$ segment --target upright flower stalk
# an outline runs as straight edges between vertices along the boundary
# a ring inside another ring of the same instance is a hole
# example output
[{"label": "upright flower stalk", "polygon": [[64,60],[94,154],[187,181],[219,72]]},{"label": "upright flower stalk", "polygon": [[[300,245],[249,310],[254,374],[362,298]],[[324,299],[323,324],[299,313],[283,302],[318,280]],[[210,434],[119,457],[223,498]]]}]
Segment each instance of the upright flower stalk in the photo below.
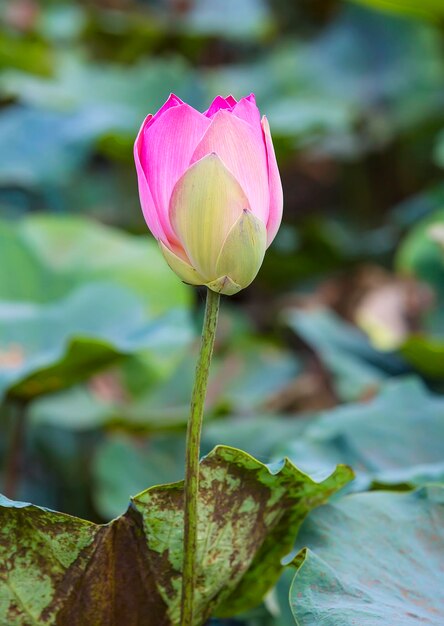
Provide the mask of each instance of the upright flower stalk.
[{"label": "upright flower stalk", "polygon": [[196,584],[196,564],[198,528],[199,463],[200,440],[206,391],[218,316],[220,294],[233,295],[246,287],[253,281],[261,266],[266,250],[273,240],[280,226],[283,206],[282,188],[268,122],[265,116],[261,118],[253,93],[237,101],[233,96],[216,97],[207,111],[202,114],[172,94],[156,114],[146,116],[133,147],[142,210],[147,224],[158,243],[165,260],[182,281],[191,285],[205,285],[207,289],[206,309],[187,432],[184,513],[184,547],[181,615],[181,626],[196,626],[193,606]]},{"label": "upright flower stalk", "polygon": [[186,450],[186,460],[184,498],[184,546],[181,614],[181,626],[193,626],[193,604],[196,575],[196,565],[198,521],[199,460],[200,456],[200,443],[204,408],[209,372],[213,350],[218,318],[220,295],[207,288],[207,294],[199,357],[197,362],[195,379],[191,402],[191,408],[187,431]]}]

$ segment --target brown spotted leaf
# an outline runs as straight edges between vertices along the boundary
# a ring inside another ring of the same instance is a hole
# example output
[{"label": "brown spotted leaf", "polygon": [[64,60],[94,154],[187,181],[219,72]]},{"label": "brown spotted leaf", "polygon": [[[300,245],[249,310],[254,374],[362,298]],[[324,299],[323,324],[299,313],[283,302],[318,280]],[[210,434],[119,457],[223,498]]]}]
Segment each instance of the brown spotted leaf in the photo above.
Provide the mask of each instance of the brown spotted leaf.
[{"label": "brown spotted leaf", "polygon": [[[37,624],[59,626],[173,626],[179,625],[182,554],[183,486],[181,482],[151,488],[135,497],[126,513],[107,525],[99,525],[24,503],[14,503],[4,498],[0,502],[0,626],[33,626]],[[276,581],[282,570],[280,559],[290,551],[299,526],[309,511],[326,500],[352,478],[351,469],[341,465],[323,482],[317,483],[286,460],[277,469],[266,466],[244,452],[220,445],[201,462],[198,544],[198,573],[196,589],[196,626],[201,626],[212,613],[233,614],[256,604]]]}]

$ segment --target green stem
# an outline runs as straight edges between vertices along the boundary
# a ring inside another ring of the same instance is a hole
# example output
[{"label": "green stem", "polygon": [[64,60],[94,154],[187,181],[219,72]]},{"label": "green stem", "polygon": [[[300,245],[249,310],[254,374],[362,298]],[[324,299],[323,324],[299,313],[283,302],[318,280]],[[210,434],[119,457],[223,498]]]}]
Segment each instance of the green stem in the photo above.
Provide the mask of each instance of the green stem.
[{"label": "green stem", "polygon": [[181,626],[193,626],[193,605],[196,574],[196,563],[198,516],[199,462],[201,433],[208,378],[216,331],[220,299],[219,294],[207,289],[207,294],[205,314],[202,332],[200,351],[197,363],[191,403],[191,408],[187,431],[185,480],[184,495],[184,551],[182,589],[181,620]]}]

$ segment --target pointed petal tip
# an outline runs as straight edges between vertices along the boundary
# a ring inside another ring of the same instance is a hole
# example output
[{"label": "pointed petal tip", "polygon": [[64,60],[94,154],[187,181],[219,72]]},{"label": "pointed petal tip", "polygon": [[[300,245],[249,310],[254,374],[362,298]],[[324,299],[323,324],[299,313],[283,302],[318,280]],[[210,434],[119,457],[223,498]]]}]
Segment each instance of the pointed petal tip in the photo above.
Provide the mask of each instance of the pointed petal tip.
[{"label": "pointed petal tip", "polygon": [[213,121],[217,118],[223,117],[227,117],[231,118],[232,116],[231,111],[225,108],[217,110],[213,116]]},{"label": "pointed petal tip", "polygon": [[210,163],[214,163],[218,162],[226,171],[227,169],[223,161],[217,153],[217,152],[213,151],[205,155],[193,163],[192,164],[188,169],[190,169],[200,164]]},{"label": "pointed petal tip", "polygon": [[141,130],[145,131],[160,117],[167,111],[172,108],[185,104],[179,97],[172,93],[171,92],[164,104],[159,108],[155,114],[149,114],[145,119],[141,127]]},{"label": "pointed petal tip", "polygon": [[181,98],[172,92],[171,91],[166,101],[166,103],[170,101],[174,101],[178,104],[183,104],[184,102]]},{"label": "pointed petal tip", "polygon": [[207,117],[213,117],[218,111],[226,109],[230,112],[236,102],[231,101],[235,99],[229,97],[225,98],[221,95],[217,95],[213,100],[208,109],[203,113]]},{"label": "pointed petal tip", "polygon": [[242,287],[233,281],[229,276],[225,275],[220,277],[217,279],[205,284],[208,288],[217,293],[225,295],[234,295],[243,289]]},{"label": "pointed petal tip", "polygon": [[142,139],[142,134],[145,129],[149,124],[153,118],[153,113],[152,115],[151,113],[146,116],[141,125],[135,140],[134,146],[135,148],[137,147],[138,148],[140,143]]}]

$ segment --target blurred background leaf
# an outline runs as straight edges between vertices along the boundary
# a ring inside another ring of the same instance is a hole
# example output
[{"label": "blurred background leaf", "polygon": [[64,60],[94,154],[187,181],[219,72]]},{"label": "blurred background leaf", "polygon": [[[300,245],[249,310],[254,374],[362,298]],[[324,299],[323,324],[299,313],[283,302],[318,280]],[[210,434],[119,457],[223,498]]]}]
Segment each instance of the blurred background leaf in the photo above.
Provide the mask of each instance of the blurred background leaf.
[{"label": "blurred background leaf", "polygon": [[[337,462],[350,463],[358,476],[349,491],[411,490],[419,484],[444,481],[443,393],[444,387],[444,251],[438,235],[444,224],[444,12],[441,0],[302,0],[292,3],[282,0],[107,0],[48,2],[18,0],[0,5],[0,475],[3,489],[16,497],[102,523],[123,512],[131,495],[155,483],[179,479],[183,474],[184,433],[203,311],[203,294],[182,284],[164,263],[141,215],[131,149],[140,122],[173,92],[203,111],[218,92],[240,97],[252,91],[271,124],[285,195],[284,223],[253,286],[223,304],[206,408],[203,453],[220,443],[237,446],[269,463],[286,454],[302,467],[323,477]],[[288,626],[293,620],[287,598],[291,577],[287,573],[261,606],[233,620],[215,620],[212,626]]]},{"label": "blurred background leaf", "polygon": [[352,0],[356,2],[390,12],[396,12],[410,16],[426,18],[438,20],[444,16],[444,8],[440,0],[424,0],[423,2],[419,3],[414,0]]}]

